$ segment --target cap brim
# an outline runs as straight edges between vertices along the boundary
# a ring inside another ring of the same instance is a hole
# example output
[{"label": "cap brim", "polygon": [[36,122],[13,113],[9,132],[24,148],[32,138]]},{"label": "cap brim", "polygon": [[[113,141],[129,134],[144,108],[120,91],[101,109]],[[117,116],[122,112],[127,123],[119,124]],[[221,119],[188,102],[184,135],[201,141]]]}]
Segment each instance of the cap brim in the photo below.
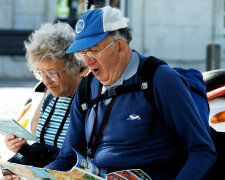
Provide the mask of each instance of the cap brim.
[{"label": "cap brim", "polygon": [[75,40],[67,50],[66,52],[67,54],[79,51],[90,48],[96,45],[104,39],[109,32],[105,32],[105,33],[95,36],[80,38],[82,39],[75,39]]}]

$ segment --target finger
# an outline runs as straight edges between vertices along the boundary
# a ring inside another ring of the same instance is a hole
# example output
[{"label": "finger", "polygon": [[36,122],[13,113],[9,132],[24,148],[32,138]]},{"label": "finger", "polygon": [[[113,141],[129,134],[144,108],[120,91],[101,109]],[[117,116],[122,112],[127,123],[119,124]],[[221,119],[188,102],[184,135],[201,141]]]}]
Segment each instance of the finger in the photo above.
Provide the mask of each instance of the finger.
[{"label": "finger", "polygon": [[17,138],[12,140],[11,140],[6,143],[7,148],[11,149],[15,147],[20,144],[24,144],[25,142],[26,141],[21,138]]},{"label": "finger", "polygon": [[7,148],[16,153],[16,152],[20,151],[19,150],[26,142],[24,139],[23,141],[15,143],[11,145],[12,144],[8,144],[6,145],[7,147]]},{"label": "finger", "polygon": [[13,149],[16,148],[20,148],[26,143],[25,139],[24,141],[15,143],[9,146]]},{"label": "finger", "polygon": [[11,140],[17,138],[12,134],[7,134],[5,137],[5,142],[7,142]]},{"label": "finger", "polygon": [[20,180],[20,178],[19,177],[15,177],[15,178],[12,179],[14,180]]},{"label": "finger", "polygon": [[13,177],[9,175],[2,177],[1,180],[9,180],[13,179]]},{"label": "finger", "polygon": [[7,175],[8,176],[4,176],[1,180],[19,180],[21,179],[17,176],[13,176]]},{"label": "finger", "polygon": [[8,144],[9,145],[13,145],[19,143],[24,143],[26,141],[24,139],[20,138],[15,138],[15,139],[8,141],[7,145]]}]

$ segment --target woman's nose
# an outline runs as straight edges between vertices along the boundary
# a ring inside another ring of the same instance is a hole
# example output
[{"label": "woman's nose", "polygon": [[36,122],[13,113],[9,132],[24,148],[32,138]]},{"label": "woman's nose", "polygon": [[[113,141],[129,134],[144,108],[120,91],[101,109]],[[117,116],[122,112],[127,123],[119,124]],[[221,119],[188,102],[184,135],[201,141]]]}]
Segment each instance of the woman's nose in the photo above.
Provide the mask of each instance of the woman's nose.
[{"label": "woman's nose", "polygon": [[43,80],[42,80],[45,85],[47,85],[52,82],[52,79],[48,76],[45,74],[43,74]]}]

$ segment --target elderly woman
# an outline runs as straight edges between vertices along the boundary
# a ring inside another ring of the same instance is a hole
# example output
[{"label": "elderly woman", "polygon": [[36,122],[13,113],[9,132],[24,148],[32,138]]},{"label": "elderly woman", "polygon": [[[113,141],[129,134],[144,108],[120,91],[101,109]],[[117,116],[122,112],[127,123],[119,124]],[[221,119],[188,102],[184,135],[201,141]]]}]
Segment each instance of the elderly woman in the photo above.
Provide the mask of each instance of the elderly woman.
[{"label": "elderly woman", "polygon": [[[36,31],[30,36],[29,41],[25,42],[26,54],[28,65],[37,79],[43,82],[50,92],[44,100],[38,118],[32,120],[32,127],[33,131],[40,142],[32,145],[31,146],[27,144],[26,140],[20,138],[16,138],[14,135],[10,134],[5,137],[5,141],[7,148],[16,153],[14,157],[8,161],[42,167],[51,162],[56,156],[63,143],[67,130],[70,118],[70,107],[75,93],[81,79],[80,75],[81,71],[85,69],[83,63],[77,60],[73,54],[65,54],[67,48],[72,44],[74,37],[73,29],[67,23],[58,23],[53,25],[49,24],[42,25],[40,29]],[[18,152],[24,156],[21,160],[17,155]],[[49,154],[50,151],[53,154]]]}]

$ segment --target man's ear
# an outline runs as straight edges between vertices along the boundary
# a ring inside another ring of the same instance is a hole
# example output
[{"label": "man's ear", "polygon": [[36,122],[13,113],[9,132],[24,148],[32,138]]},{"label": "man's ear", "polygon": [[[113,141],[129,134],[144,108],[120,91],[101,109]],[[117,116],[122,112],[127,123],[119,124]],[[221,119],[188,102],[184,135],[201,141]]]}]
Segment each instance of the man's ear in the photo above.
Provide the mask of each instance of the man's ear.
[{"label": "man's ear", "polygon": [[127,44],[124,40],[118,40],[116,41],[117,45],[117,49],[120,57],[123,57],[127,52],[128,45]]}]

